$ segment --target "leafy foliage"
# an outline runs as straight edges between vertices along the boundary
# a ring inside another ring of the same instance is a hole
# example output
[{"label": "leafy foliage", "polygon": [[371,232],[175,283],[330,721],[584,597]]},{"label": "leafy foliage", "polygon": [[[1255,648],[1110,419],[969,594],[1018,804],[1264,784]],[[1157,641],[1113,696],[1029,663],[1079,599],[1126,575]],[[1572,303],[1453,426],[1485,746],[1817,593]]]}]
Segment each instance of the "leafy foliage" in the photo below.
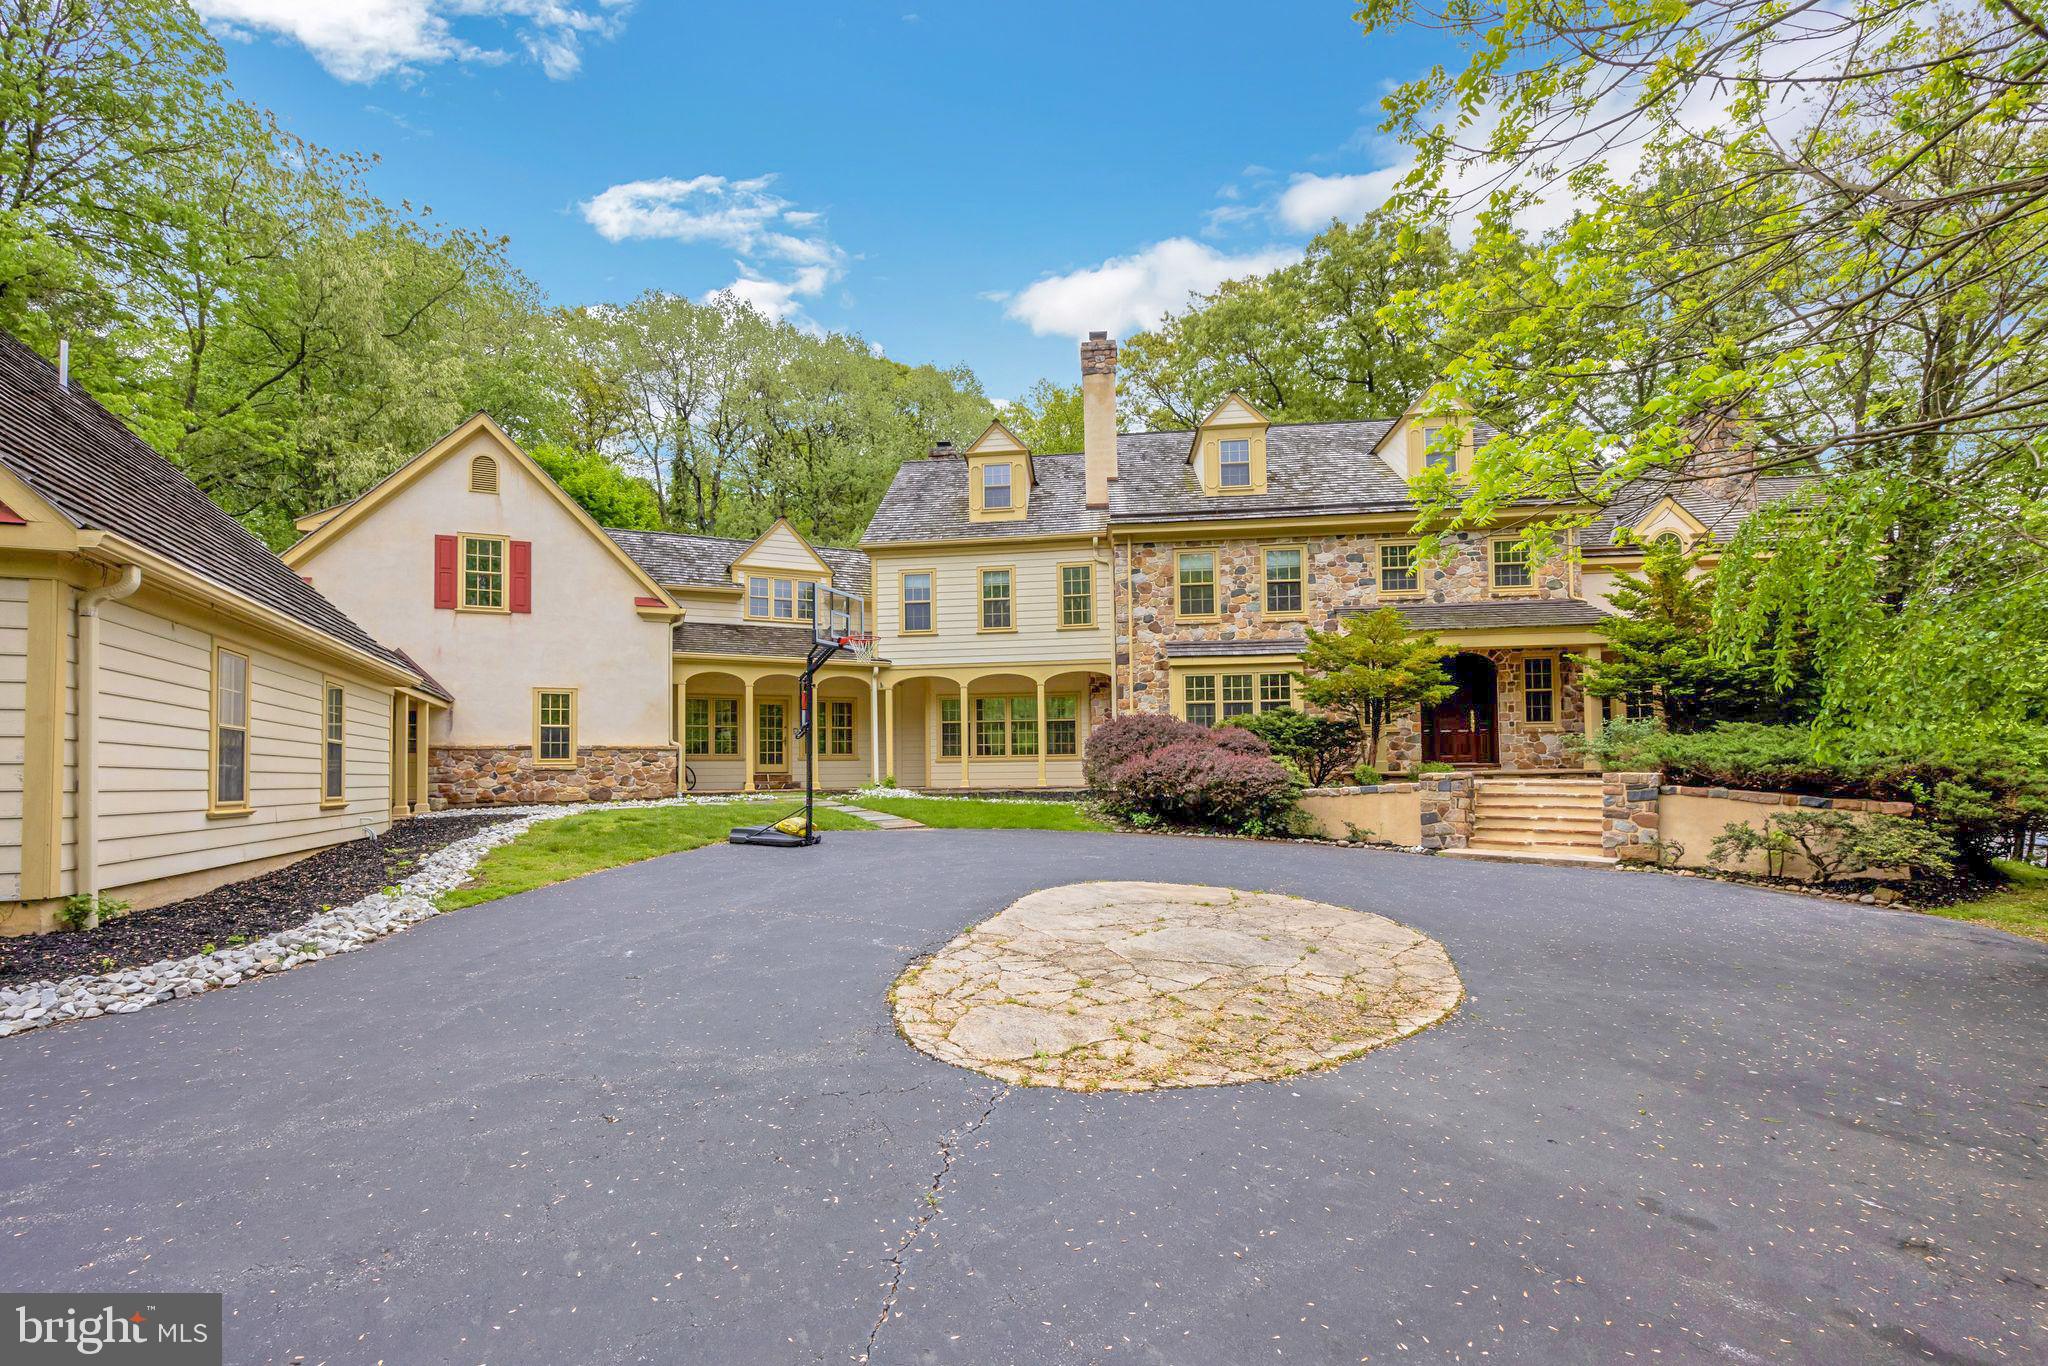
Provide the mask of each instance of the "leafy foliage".
[{"label": "leafy foliage", "polygon": [[1139,824],[1179,824],[1257,834],[1286,833],[1296,821],[1299,783],[1271,753],[1264,741],[1243,729],[1202,727],[1164,715],[1140,714],[1115,718],[1092,733],[1085,766],[1088,780],[1106,811]]},{"label": "leafy foliage", "polygon": [[1081,452],[1084,448],[1083,399],[1080,385],[1063,386],[1042,377],[1020,399],[1002,406],[997,416],[1036,454]]},{"label": "leafy foliage", "polygon": [[637,530],[659,529],[662,524],[660,502],[650,484],[626,473],[617,464],[596,453],[575,451],[551,445],[535,447],[530,454],[567,494],[583,507],[601,526]]},{"label": "leafy foliage", "polygon": [[1251,715],[1228,718],[1222,725],[1247,730],[1263,739],[1277,755],[1296,764],[1310,785],[1319,786],[1345,771],[1356,755],[1361,737],[1357,724],[1349,719],[1299,711],[1292,708],[1280,708]]},{"label": "leafy foliage", "polygon": [[1395,715],[1409,707],[1432,705],[1450,696],[1456,688],[1440,664],[1454,649],[1441,644],[1432,632],[1411,632],[1396,608],[1383,607],[1373,613],[1350,616],[1339,633],[1307,629],[1303,660],[1305,677],[1302,692],[1307,701],[1348,714],[1368,740],[1363,760],[1369,766],[1377,764],[1381,730]]},{"label": "leafy foliage", "polygon": [[1729,821],[1710,847],[1709,857],[1722,865],[1761,855],[1772,875],[1782,875],[1791,854],[1803,857],[1817,885],[1861,872],[1902,867],[1919,876],[1946,876],[1954,871],[1954,846],[1944,835],[1913,819],[1884,813],[1860,814],[1831,809],[1795,809],[1773,813],[1764,830],[1740,821]]}]

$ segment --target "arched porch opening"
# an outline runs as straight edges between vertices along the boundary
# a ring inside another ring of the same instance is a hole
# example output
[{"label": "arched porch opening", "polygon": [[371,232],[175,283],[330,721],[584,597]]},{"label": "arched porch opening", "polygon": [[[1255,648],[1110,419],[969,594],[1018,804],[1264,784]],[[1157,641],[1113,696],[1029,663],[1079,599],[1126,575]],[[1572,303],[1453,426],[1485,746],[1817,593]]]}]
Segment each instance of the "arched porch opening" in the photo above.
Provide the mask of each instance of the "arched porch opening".
[{"label": "arched porch opening", "polygon": [[1067,789],[1083,787],[1081,767],[1089,733],[1109,715],[1111,682],[1108,670],[1057,664],[960,670],[893,670],[884,676],[883,705],[885,771],[900,786],[941,790]]}]

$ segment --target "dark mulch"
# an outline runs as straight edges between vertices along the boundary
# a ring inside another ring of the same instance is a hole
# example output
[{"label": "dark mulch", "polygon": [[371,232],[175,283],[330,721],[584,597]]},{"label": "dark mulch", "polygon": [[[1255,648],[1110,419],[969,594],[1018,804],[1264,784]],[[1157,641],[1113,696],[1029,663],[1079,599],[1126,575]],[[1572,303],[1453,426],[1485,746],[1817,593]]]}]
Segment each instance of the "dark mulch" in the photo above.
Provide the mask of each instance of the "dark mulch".
[{"label": "dark mulch", "polygon": [[0,939],[0,984],[104,972],[193,955],[209,944],[224,948],[232,935],[251,941],[297,924],[330,907],[345,905],[400,880],[427,854],[508,818],[499,814],[398,821],[383,836],[340,844],[276,871],[178,902],[109,919],[96,929]]}]

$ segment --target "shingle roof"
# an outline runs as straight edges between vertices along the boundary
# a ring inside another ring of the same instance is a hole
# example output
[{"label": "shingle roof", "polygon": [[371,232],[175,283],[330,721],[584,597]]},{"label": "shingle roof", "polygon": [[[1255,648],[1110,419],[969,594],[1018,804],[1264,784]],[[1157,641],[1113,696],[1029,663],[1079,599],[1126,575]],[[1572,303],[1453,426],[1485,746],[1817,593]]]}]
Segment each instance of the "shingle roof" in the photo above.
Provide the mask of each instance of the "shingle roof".
[{"label": "shingle roof", "polygon": [[[1658,473],[1631,482],[1609,503],[1602,516],[1580,533],[1579,543],[1583,551],[1595,553],[1618,548],[1614,536],[1619,529],[1632,526],[1667,496],[1701,523],[1717,542],[1726,543],[1756,511],[1748,503],[1727,500],[1714,491],[1713,481],[1672,479]],[[1757,507],[1765,506],[1794,494],[1818,481],[1819,475],[1765,476],[1757,478]]]},{"label": "shingle roof", "polygon": [[425,670],[403,649],[393,651],[404,664],[416,674],[420,682],[421,690],[452,703],[454,699],[453,695],[431,675]]},{"label": "shingle roof", "polygon": [[1586,601],[1570,599],[1525,599],[1447,604],[1394,603],[1404,620],[1418,630],[1465,630],[1523,626],[1593,626],[1607,619],[1607,614]]},{"label": "shingle roof", "polygon": [[[1293,513],[1319,515],[1406,510],[1415,506],[1406,482],[1373,452],[1376,444],[1395,424],[1394,419],[1274,425],[1267,430],[1267,490],[1221,497],[1203,492],[1188,455],[1194,432],[1186,430],[1119,434],[1117,447],[1118,477],[1111,485],[1108,511],[1085,507],[1084,456],[1078,453],[1034,456],[1039,482],[1031,491],[1026,517],[1015,522],[969,522],[965,461],[948,458],[907,461],[899,470],[863,538],[865,544],[1091,533],[1113,523],[1187,519],[1230,520]],[[1483,424],[1475,428],[1475,439],[1483,444],[1494,432]]]},{"label": "shingle roof", "polygon": [[[656,582],[665,586],[732,588],[730,571],[733,560],[752,545],[753,541],[686,533],[605,528],[605,533]],[[831,568],[834,588],[865,597],[869,575],[869,557],[857,550],[813,546]]]},{"label": "shingle roof", "polygon": [[385,647],[292,571],[256,536],[224,512],[163,457],[134,434],[82,389],[58,387],[54,367],[10,335],[0,332],[0,461],[79,527],[112,532],[232,592],[281,613],[347,647],[365,652],[408,672],[415,672],[398,653]]},{"label": "shingle roof", "polygon": [[811,642],[811,632],[807,629],[779,625],[686,621],[673,627],[673,650],[678,653],[787,659],[799,662],[805,661]]},{"label": "shingle roof", "polygon": [[1262,656],[1298,655],[1305,647],[1305,637],[1297,633],[1279,637],[1247,638],[1219,640],[1169,640],[1164,651],[1170,657]]}]

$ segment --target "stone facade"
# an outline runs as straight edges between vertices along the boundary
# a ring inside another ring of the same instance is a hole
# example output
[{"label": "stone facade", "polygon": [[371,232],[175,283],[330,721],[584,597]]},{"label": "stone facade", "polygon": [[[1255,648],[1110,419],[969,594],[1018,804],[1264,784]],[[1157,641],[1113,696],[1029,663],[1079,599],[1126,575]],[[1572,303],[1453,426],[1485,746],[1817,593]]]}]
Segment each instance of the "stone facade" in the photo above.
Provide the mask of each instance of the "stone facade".
[{"label": "stone facade", "polygon": [[1419,783],[1421,809],[1421,843],[1424,848],[1432,850],[1468,847],[1472,825],[1474,781],[1470,774],[1461,773],[1428,777]]},{"label": "stone facade", "polygon": [[1606,852],[1623,861],[1657,861],[1658,853],[1660,774],[1656,772],[1608,772],[1603,775],[1603,822],[1602,845]]},{"label": "stone facade", "polygon": [[578,764],[572,768],[535,767],[531,745],[471,748],[437,747],[430,752],[430,773],[435,801],[456,807],[653,799],[677,795],[677,752],[671,747],[587,747],[577,750]]}]

